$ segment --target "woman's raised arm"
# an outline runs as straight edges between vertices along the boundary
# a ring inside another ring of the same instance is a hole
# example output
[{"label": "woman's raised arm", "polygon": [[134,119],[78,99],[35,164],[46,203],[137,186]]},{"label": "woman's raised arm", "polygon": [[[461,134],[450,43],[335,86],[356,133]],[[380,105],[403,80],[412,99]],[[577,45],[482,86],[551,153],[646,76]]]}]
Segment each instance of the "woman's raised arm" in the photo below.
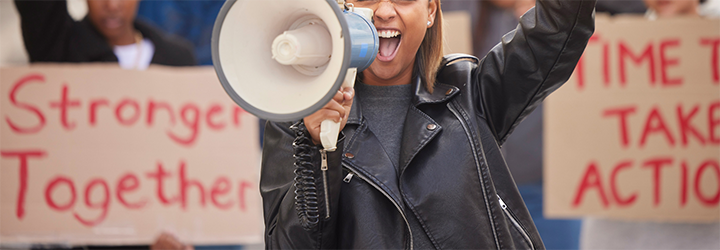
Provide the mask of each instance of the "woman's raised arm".
[{"label": "woman's raised arm", "polygon": [[502,144],[518,123],[533,110],[542,100],[568,80],[585,48],[594,30],[594,12],[595,0],[537,0],[536,6],[523,15],[517,28],[502,37],[502,42],[495,47],[481,61],[475,74],[479,84],[479,112],[488,122],[497,140]]}]

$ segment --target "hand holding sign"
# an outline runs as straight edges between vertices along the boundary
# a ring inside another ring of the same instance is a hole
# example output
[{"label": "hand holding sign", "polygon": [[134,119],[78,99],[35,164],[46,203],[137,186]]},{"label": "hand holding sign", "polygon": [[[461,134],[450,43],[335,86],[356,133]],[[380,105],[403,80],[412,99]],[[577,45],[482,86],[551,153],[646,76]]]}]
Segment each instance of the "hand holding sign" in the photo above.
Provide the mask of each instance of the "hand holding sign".
[{"label": "hand holding sign", "polygon": [[194,247],[191,245],[184,244],[179,241],[177,237],[167,232],[163,232],[156,240],[150,247],[151,250],[194,250]]}]

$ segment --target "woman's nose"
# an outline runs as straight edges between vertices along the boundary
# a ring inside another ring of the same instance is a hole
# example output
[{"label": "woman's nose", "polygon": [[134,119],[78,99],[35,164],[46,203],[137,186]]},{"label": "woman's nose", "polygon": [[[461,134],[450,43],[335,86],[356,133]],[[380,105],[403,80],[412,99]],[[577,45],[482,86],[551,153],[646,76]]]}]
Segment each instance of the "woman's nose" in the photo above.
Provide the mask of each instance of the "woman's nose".
[{"label": "woman's nose", "polygon": [[386,0],[384,1],[380,1],[376,10],[375,9],[374,17],[381,20],[386,22],[392,20],[397,14],[394,7],[395,7],[392,1],[388,1]]},{"label": "woman's nose", "polygon": [[124,4],[123,3],[122,0],[106,0],[106,7],[110,10],[115,10],[119,9],[120,5]]}]

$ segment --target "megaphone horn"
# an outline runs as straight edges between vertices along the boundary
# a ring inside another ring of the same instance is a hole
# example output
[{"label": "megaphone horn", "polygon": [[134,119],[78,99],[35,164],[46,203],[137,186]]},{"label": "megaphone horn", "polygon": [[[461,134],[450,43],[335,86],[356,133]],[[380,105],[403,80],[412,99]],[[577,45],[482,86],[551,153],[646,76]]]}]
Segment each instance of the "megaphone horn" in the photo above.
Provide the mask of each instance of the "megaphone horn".
[{"label": "megaphone horn", "polygon": [[[329,102],[341,86],[353,87],[357,72],[364,70],[372,64],[378,52],[378,34],[372,23],[372,9],[356,8],[342,0],[296,0],[290,1],[268,0],[228,0],[221,9],[214,26],[212,37],[212,49],[213,63],[222,86],[231,98],[245,110],[261,118],[273,121],[293,121],[301,119],[319,110]],[[334,151],[340,125],[328,120],[321,124],[321,139],[324,149]]]}]

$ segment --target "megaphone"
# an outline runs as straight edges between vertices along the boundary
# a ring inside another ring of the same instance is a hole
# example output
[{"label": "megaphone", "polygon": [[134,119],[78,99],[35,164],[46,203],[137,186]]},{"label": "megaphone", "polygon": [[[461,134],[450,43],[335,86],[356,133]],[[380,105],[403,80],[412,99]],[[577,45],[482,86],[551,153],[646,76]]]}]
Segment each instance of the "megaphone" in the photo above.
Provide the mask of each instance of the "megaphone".
[{"label": "megaphone", "polygon": [[[301,119],[324,107],[333,97],[341,86],[353,87],[357,73],[370,66],[378,53],[378,34],[372,22],[372,9],[357,8],[340,0],[228,0],[221,9],[214,26],[212,37],[212,54],[214,66],[221,84],[230,97],[245,110],[261,118],[273,121],[292,121]],[[327,120],[322,123],[320,137],[326,151],[334,151],[340,124]]]}]

